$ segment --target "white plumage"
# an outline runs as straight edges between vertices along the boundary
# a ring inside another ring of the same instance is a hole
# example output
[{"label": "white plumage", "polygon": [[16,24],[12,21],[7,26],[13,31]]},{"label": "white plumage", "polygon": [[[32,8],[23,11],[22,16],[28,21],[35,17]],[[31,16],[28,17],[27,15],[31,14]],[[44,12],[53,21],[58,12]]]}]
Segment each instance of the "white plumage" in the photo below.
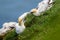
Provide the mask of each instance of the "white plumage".
[{"label": "white plumage", "polygon": [[5,29],[11,30],[10,29],[12,28],[9,27],[9,23],[7,22],[5,23],[4,23],[2,28]]},{"label": "white plumage", "polygon": [[46,11],[46,8],[47,10],[49,0],[44,0],[38,4],[38,11],[36,11],[40,13]]},{"label": "white plumage", "polygon": [[2,29],[4,28],[0,29],[0,36],[5,36],[5,34],[6,34],[8,29]]},{"label": "white plumage", "polygon": [[22,14],[19,18],[20,18],[24,19],[29,13],[30,15],[30,12],[26,12]]},{"label": "white plumage", "polygon": [[15,27],[16,23],[17,22],[8,22],[3,24],[3,28],[6,29],[10,30]]},{"label": "white plumage", "polygon": [[7,34],[7,32],[13,28],[15,28],[17,34],[19,34],[23,32],[25,28],[24,22],[22,20],[20,26],[19,23],[15,22],[10,22],[4,23],[2,28],[0,30],[0,36],[5,36],[3,35]]},{"label": "white plumage", "polygon": [[24,13],[18,18],[18,22],[15,27],[16,31],[17,34],[22,33],[25,29],[25,24],[24,26],[25,20],[24,19],[26,18],[29,13],[30,15],[30,12],[26,12]]},{"label": "white plumage", "polygon": [[41,1],[38,5],[38,9],[36,9],[36,8],[31,10],[31,11],[35,16],[39,16],[40,15],[44,12],[52,7],[52,5],[48,6],[50,5],[48,4],[52,2],[49,0],[45,0]]},{"label": "white plumage", "polygon": [[17,22],[15,29],[16,29],[16,33],[18,34],[22,33],[25,29],[24,23],[23,22],[20,26]]},{"label": "white plumage", "polygon": [[15,28],[15,26],[17,22],[10,22],[8,23],[10,28]]},{"label": "white plumage", "polygon": [[8,22],[4,23],[2,28],[0,30],[0,36],[5,36],[3,35],[7,34],[8,31],[15,27],[16,23],[17,22]]},{"label": "white plumage", "polygon": [[0,30],[0,36],[4,36],[7,32],[7,30],[11,30],[8,28],[8,23],[4,23],[2,28]]},{"label": "white plumage", "polygon": [[[4,23],[2,28],[0,30],[0,35],[5,35],[7,32],[8,31],[12,29],[13,28],[17,29],[16,30],[17,35],[18,34],[24,31],[25,27],[24,22],[23,22],[25,18],[28,14],[29,14],[31,13],[27,12],[25,13],[18,18],[18,23],[16,22],[8,22]],[[19,24],[20,22],[20,26]]]},{"label": "white plumage", "polygon": [[30,12],[25,12],[27,13],[23,13],[18,19],[19,25],[21,22],[22,21],[26,21],[24,19],[26,18],[29,13],[30,15]]}]

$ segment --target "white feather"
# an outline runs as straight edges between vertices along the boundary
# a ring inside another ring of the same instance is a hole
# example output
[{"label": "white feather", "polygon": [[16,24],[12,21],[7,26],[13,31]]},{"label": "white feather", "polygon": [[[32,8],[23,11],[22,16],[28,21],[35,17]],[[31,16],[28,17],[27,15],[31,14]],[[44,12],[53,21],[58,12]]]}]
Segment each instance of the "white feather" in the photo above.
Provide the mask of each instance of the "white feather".
[{"label": "white feather", "polygon": [[12,29],[11,27],[15,27],[16,23],[17,22],[8,22],[4,23],[2,28],[0,30],[0,36],[4,36],[8,31]]},{"label": "white feather", "polygon": [[44,0],[42,1],[38,4],[38,9],[34,9],[36,10],[35,12],[32,8],[31,12],[33,12],[33,15],[38,16],[39,16],[44,12],[52,7],[53,6],[48,4],[49,0]]},{"label": "white feather", "polygon": [[29,12],[25,12],[27,13],[23,13],[19,18],[23,19],[29,14],[31,13]]},{"label": "white feather", "polygon": [[15,29],[16,29],[16,33],[18,34],[22,33],[25,29],[25,26],[23,25],[20,26],[20,24],[19,26],[17,22]]}]

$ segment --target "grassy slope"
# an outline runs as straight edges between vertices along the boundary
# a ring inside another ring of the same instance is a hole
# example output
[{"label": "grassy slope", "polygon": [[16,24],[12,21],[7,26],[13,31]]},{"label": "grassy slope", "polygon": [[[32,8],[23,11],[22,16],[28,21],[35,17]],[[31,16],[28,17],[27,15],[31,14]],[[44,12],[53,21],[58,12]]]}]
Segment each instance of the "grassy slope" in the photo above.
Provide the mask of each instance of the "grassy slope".
[{"label": "grassy slope", "polygon": [[[60,40],[60,0],[56,0],[56,2],[53,7],[49,10],[45,12],[45,14],[38,17],[37,17],[30,15],[28,16],[27,21],[27,25],[28,23],[26,30],[21,34],[17,36],[19,38],[16,40]],[[7,37],[6,35],[5,40]],[[10,40],[12,40],[11,38]]]}]

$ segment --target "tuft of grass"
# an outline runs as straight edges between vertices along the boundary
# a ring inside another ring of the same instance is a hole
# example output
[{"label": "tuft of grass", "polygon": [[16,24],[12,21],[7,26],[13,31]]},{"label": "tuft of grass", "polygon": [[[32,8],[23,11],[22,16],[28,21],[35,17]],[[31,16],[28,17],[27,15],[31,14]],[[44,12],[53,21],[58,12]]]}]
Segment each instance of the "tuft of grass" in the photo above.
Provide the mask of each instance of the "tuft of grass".
[{"label": "tuft of grass", "polygon": [[[31,15],[33,14],[27,16],[29,17],[26,18],[27,22],[25,24],[27,28],[26,29],[23,33],[18,35],[19,36],[15,36],[15,32],[14,31],[9,33],[5,36],[4,40],[8,40],[6,39],[11,40],[15,40],[15,39],[18,40],[60,40],[60,0],[56,0],[55,4],[54,5],[51,9],[46,11],[45,13],[44,11],[44,14],[38,17]],[[17,38],[18,39],[16,39],[16,38]]]}]

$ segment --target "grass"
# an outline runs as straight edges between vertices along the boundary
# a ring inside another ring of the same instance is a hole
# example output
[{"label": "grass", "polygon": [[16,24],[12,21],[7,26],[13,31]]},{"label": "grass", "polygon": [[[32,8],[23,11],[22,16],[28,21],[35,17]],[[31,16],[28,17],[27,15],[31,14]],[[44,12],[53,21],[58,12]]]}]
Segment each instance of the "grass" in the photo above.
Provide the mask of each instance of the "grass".
[{"label": "grass", "polygon": [[[44,12],[44,15],[41,15],[42,16],[36,17],[36,16],[34,16],[31,14],[31,15],[28,15],[28,17],[26,18],[27,19],[27,22],[25,24],[27,28],[26,28],[26,30],[21,34],[18,35],[18,36],[16,36],[14,35],[15,34],[14,31],[9,33],[4,37],[4,40],[15,40],[15,38],[18,38],[16,40],[60,40],[60,0],[56,0],[56,2],[55,3],[54,6],[49,10],[48,11]],[[13,33],[13,34],[12,33]],[[11,36],[12,35],[12,36]]]}]

